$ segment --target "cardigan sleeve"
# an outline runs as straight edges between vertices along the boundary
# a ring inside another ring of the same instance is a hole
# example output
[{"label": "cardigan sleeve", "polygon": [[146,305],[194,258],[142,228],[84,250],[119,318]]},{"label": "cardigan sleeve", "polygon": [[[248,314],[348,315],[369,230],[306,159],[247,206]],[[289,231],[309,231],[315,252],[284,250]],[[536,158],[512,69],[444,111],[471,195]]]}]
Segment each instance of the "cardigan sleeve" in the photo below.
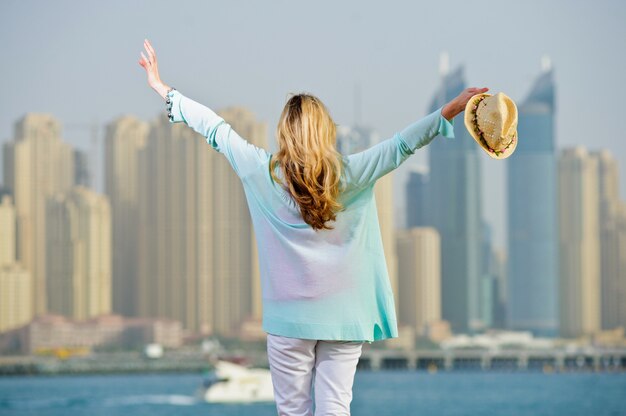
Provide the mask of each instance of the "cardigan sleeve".
[{"label": "cardigan sleeve", "polygon": [[442,107],[423,118],[413,123],[391,137],[361,152],[349,155],[344,158],[346,179],[350,187],[362,188],[373,184],[381,177],[400,166],[404,161],[418,149],[427,145],[437,136],[441,135],[447,138],[454,138],[454,120],[449,121],[441,115]]},{"label": "cardigan sleeve", "polygon": [[170,123],[178,123],[183,122],[198,133],[205,137],[208,144],[227,158],[230,164],[241,179],[268,160],[270,155],[267,151],[254,145],[243,138],[221,117],[209,108],[185,96],[174,88],[167,94],[166,101],[168,110],[168,116]]}]

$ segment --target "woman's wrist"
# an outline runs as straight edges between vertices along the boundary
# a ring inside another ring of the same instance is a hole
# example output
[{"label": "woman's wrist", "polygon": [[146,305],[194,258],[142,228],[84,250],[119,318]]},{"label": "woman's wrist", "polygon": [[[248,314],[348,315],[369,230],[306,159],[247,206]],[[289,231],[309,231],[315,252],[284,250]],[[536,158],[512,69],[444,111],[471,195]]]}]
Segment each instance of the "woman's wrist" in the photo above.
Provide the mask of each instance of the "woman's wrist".
[{"label": "woman's wrist", "polygon": [[456,99],[454,99],[446,104],[442,109],[441,113],[443,117],[450,121],[457,115],[461,112],[463,111],[463,109],[459,104]]},{"label": "woman's wrist", "polygon": [[167,93],[171,87],[166,84],[161,82],[161,83],[158,84],[152,87],[164,100],[166,97]]}]

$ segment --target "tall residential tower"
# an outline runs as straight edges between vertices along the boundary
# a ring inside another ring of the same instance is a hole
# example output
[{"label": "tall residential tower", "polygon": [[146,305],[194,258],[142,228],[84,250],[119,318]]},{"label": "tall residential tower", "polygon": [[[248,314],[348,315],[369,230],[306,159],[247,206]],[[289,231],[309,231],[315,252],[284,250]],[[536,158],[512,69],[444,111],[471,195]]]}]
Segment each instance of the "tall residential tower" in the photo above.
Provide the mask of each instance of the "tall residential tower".
[{"label": "tall residential tower", "polygon": [[[480,314],[481,235],[481,189],[479,148],[467,131],[461,120],[457,120],[454,126],[455,139],[437,138],[428,145],[429,173],[427,207],[427,223],[437,229],[441,237],[442,275],[442,318],[450,322],[453,332],[470,332],[485,327]],[[430,111],[436,110],[458,95],[466,87],[462,66],[455,71],[443,74],[442,83],[432,100]]]},{"label": "tall residential tower", "polygon": [[552,70],[547,65],[534,84],[528,96],[519,107],[518,122],[519,143],[514,154],[506,160],[507,174],[508,254],[508,327],[517,330],[531,330],[535,335],[548,336],[558,335],[559,320],[558,313],[558,265],[557,172],[555,126],[555,89]]}]

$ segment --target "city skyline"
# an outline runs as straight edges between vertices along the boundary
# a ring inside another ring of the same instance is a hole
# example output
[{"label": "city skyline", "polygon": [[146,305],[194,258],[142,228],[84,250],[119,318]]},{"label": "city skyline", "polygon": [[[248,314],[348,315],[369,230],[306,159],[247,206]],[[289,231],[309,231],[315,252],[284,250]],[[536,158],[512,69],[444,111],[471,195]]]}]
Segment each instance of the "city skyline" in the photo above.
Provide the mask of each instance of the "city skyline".
[{"label": "city skyline", "polygon": [[[621,23],[626,16],[626,4],[606,1],[594,5],[583,2],[466,3],[458,1],[447,5],[394,2],[383,8],[372,2],[317,3],[313,5],[279,1],[273,6],[236,2],[209,4],[187,2],[188,7],[172,10],[167,2],[110,2],[105,5],[58,2],[51,5],[27,2],[8,2],[0,19],[3,59],[0,63],[0,75],[12,81],[4,88],[13,101],[0,116],[0,143],[11,139],[12,122],[32,110],[52,113],[63,123],[63,138],[83,151],[94,154],[91,123],[95,121],[100,125],[98,163],[93,165],[95,189],[104,191],[102,172],[104,123],[124,113],[136,114],[144,120],[153,119],[163,106],[161,100],[147,87],[137,60],[143,38],[150,38],[157,50],[164,79],[195,99],[217,109],[236,104],[247,107],[268,123],[269,148],[275,147],[273,130],[288,92],[306,90],[321,96],[339,125],[350,125],[359,120],[386,138],[423,115],[439,81],[438,61],[442,50],[449,53],[449,67],[464,65],[469,85],[489,86],[493,92],[502,91],[520,103],[533,83],[545,54],[551,57],[559,90],[556,141],[558,147],[581,144],[593,149],[605,148],[614,154],[621,166],[626,165],[626,143],[614,134],[610,121],[619,118],[620,98],[625,92],[625,84],[612,82],[626,72],[626,57],[612,52],[619,49],[618,39],[626,38],[626,28]],[[495,244],[502,245],[506,241],[504,192],[504,165],[484,156],[483,205],[494,208],[493,228]],[[493,36],[487,48],[477,48],[462,41],[469,27],[466,17],[479,10],[483,22],[497,22],[501,16],[516,16],[507,22],[507,36]],[[395,183],[396,207],[402,206],[402,193],[407,171],[399,170]],[[323,31],[307,31],[297,38],[283,36],[296,30],[300,24]],[[405,165],[425,164],[426,152],[419,152]],[[197,17],[205,15],[219,16],[209,25]],[[422,19],[424,15],[446,16],[446,25],[437,19]],[[357,85],[361,100],[360,107],[354,104]],[[626,194],[626,181],[622,172],[621,195]],[[168,31],[173,21],[180,25],[178,31]],[[213,65],[214,56],[227,64]],[[111,22],[115,22],[116,31],[110,32]],[[308,51],[303,59],[302,48]]]},{"label": "city skyline", "polygon": [[[67,286],[71,275],[84,286],[110,281],[112,300],[92,301],[110,305],[93,310],[120,312],[132,316],[165,316],[181,320],[188,330],[235,333],[243,321],[260,319],[259,283],[253,235],[243,194],[234,191],[239,181],[202,140],[181,126],[168,127],[163,116],[164,105],[152,94],[152,101],[161,105],[151,118],[142,118],[139,110],[103,120],[105,137],[87,121],[65,123],[54,111],[30,111],[11,121],[12,131],[3,144],[3,186],[13,194],[3,202],[4,228],[17,236],[15,249],[4,257],[6,287],[22,296],[27,286],[31,286],[33,315],[48,311],[47,300],[70,308],[64,313],[85,316],[61,298],[72,294],[57,291],[50,283]],[[449,321],[454,331],[471,332],[489,327],[498,320],[499,297],[508,290],[509,327],[555,334],[560,306],[561,328],[567,327],[570,335],[604,328],[607,314],[621,322],[620,298],[611,295],[621,289],[621,208],[619,168],[622,153],[578,142],[559,146],[557,137],[564,127],[558,122],[562,104],[561,68],[545,53],[523,100],[518,100],[521,146],[509,160],[494,165],[467,134],[461,115],[454,120],[455,139],[439,138],[392,173],[381,179],[375,190],[387,268],[396,301],[400,284],[395,231],[408,227],[405,212],[416,199],[406,197],[405,189],[418,192],[420,199],[413,226],[434,226],[441,235],[442,318]],[[345,153],[358,152],[386,138],[377,127],[399,115],[394,113],[383,119],[362,118],[362,92],[367,90],[359,81],[350,87],[355,121],[338,123],[338,148]],[[222,106],[197,98],[223,115],[242,136],[262,147],[272,149],[270,124],[246,101]],[[450,64],[451,53],[437,53],[439,66],[429,106],[417,118],[442,106],[468,85],[469,71],[476,63]],[[554,185],[556,154],[578,154],[580,147],[592,155],[589,193],[593,202],[576,200],[578,181],[575,169],[561,175],[560,197]],[[88,232],[77,226],[105,208],[88,209],[85,201],[108,194],[103,206],[111,203],[112,219],[88,220],[112,227],[113,251],[96,259],[85,254],[108,241],[105,235],[87,243]],[[570,268],[560,274],[560,288],[556,289],[556,235],[545,231],[561,220],[561,245],[572,252],[584,247],[602,250],[602,256],[580,257],[581,264],[593,264],[595,278],[572,275],[577,267],[562,250],[560,262]],[[571,309],[581,281],[599,294],[589,301],[593,324],[563,323],[563,312]],[[580,224],[566,217],[570,205],[584,207],[588,211],[599,210],[591,236],[576,244],[575,237],[563,237],[563,227],[587,229],[583,215]],[[96,193],[90,191],[70,202],[57,201],[56,224],[45,221],[49,199],[89,183]],[[88,278],[83,270],[111,263],[112,269]],[[90,140],[74,144],[64,133],[74,130]],[[410,108],[399,97],[394,108],[407,115]],[[55,247],[50,252],[59,262],[46,264],[47,244]],[[501,266],[507,264],[498,253],[508,256],[508,281]],[[563,293],[572,293],[568,303],[558,302]],[[555,205],[559,196],[563,209],[555,216]],[[196,93],[181,87],[182,92],[195,99]],[[185,253],[185,247],[193,247],[194,256]],[[75,264],[68,253],[84,261]],[[8,225],[15,218],[16,232]],[[120,95],[123,103],[133,95]],[[224,177],[219,183],[207,178]],[[76,231],[76,238],[64,235]],[[25,285],[17,286],[22,275]],[[231,84],[236,91],[241,83]]]},{"label": "city skyline", "polygon": [[[113,312],[148,318],[170,317],[181,322],[186,331],[240,336],[242,330],[257,334],[260,315],[257,257],[253,249],[253,232],[242,192],[232,192],[240,185],[225,160],[206,148],[206,142],[183,125],[170,126],[163,115],[155,122],[147,124],[130,115],[112,121],[108,126],[111,159],[106,164],[113,200],[133,197],[123,187],[138,188],[135,217],[129,222],[125,212],[110,216],[108,198],[81,185],[83,175],[72,174],[73,148],[58,137],[60,121],[45,115],[30,113],[16,122],[14,141],[4,145],[5,177],[11,187],[4,190],[0,226],[3,231],[0,281],[4,286],[2,295],[24,300],[29,289],[31,269],[20,268],[30,256],[45,259],[45,285],[33,293],[33,317],[49,311],[84,319]],[[561,233],[560,263],[569,271],[560,273],[560,305],[572,319],[559,325],[566,336],[586,335],[623,323],[622,289],[626,283],[620,263],[624,261],[625,203],[617,194],[619,167],[611,152],[589,152],[582,146],[561,149],[560,164],[570,155],[590,159],[581,180],[575,164],[561,173],[559,220]],[[476,276],[442,272],[441,305],[462,294],[468,298],[451,304],[457,311],[441,307],[442,322],[449,322],[455,334],[499,327],[503,319],[500,295],[503,283],[509,285],[509,303],[514,293],[528,299],[538,295],[515,287],[503,277],[501,247],[494,247],[490,227],[484,220],[485,212],[479,209],[477,190],[473,195],[476,215],[473,227],[458,218],[451,222],[438,220],[437,234],[442,233],[441,266],[459,268],[458,256],[477,262]],[[134,220],[139,227],[136,273],[121,272],[138,293],[122,302],[136,302],[136,309],[111,307],[123,291],[115,287],[114,262],[111,257],[111,231],[120,219],[118,243],[126,239]],[[392,196],[391,181],[379,181],[376,192],[381,232],[393,241],[383,240],[395,299],[400,300],[399,286],[409,284],[420,275],[395,274],[400,265],[395,245],[404,231],[393,232],[389,207]],[[233,107],[218,110],[236,129],[260,146],[265,145],[265,123],[243,108]],[[458,186],[439,183],[472,180],[476,184],[480,163],[453,163],[473,167],[473,175],[436,170],[407,190],[421,192],[420,188],[453,189]],[[463,159],[478,149],[449,149],[453,141],[467,133],[457,128],[454,139],[440,140],[430,156],[433,161],[443,158]],[[341,129],[340,144],[351,143],[357,152],[377,137],[375,130],[355,128]],[[443,191],[440,199],[425,203],[425,221],[417,220],[420,227],[436,220],[432,212],[444,211],[458,195]],[[551,153],[551,142],[539,128],[524,151],[537,152],[540,141]],[[455,72],[441,87],[448,95],[463,86],[462,71]],[[577,308],[580,283],[595,294],[584,309]],[[22,248],[31,235],[45,235],[43,247]],[[540,110],[534,89],[524,107],[524,112]],[[515,176],[525,176],[534,163],[521,163]],[[578,263],[594,268],[593,277],[580,273]],[[448,248],[450,236],[460,233],[465,237]],[[194,260],[180,251],[185,246],[188,253],[205,253]],[[48,306],[36,303],[41,293],[47,293]],[[31,220],[38,207],[45,208],[38,222]],[[475,257],[474,261],[462,252],[472,246]],[[536,329],[512,324],[508,329]],[[556,335],[555,331],[543,332],[539,326],[539,335]],[[550,126],[549,122],[534,121],[537,126]],[[445,96],[436,95],[433,107]],[[425,331],[423,323],[412,330]],[[442,330],[436,319],[430,323]],[[601,240],[605,248],[600,259]],[[217,178],[207,182],[197,178]],[[202,224],[192,220],[203,217]],[[543,157],[539,153],[525,157]],[[190,295],[199,299],[190,303]]]}]

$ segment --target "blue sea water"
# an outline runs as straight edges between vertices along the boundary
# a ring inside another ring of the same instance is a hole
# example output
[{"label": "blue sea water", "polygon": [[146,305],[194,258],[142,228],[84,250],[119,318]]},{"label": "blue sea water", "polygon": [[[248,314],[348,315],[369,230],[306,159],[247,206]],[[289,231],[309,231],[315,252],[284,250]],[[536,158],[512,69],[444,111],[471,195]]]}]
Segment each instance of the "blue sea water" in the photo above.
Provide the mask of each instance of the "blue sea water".
[{"label": "blue sea water", "polygon": [[[552,374],[532,373],[442,372],[434,374],[410,371],[358,371],[355,380],[352,414],[356,416],[413,415],[555,415],[580,416],[626,415],[626,373],[570,373]],[[83,415],[123,416],[200,415],[207,416],[252,415],[257,416],[276,415],[275,404],[223,405],[204,403],[193,395],[202,382],[202,374],[170,374],[10,377],[0,378],[0,415],[72,416]]]}]

